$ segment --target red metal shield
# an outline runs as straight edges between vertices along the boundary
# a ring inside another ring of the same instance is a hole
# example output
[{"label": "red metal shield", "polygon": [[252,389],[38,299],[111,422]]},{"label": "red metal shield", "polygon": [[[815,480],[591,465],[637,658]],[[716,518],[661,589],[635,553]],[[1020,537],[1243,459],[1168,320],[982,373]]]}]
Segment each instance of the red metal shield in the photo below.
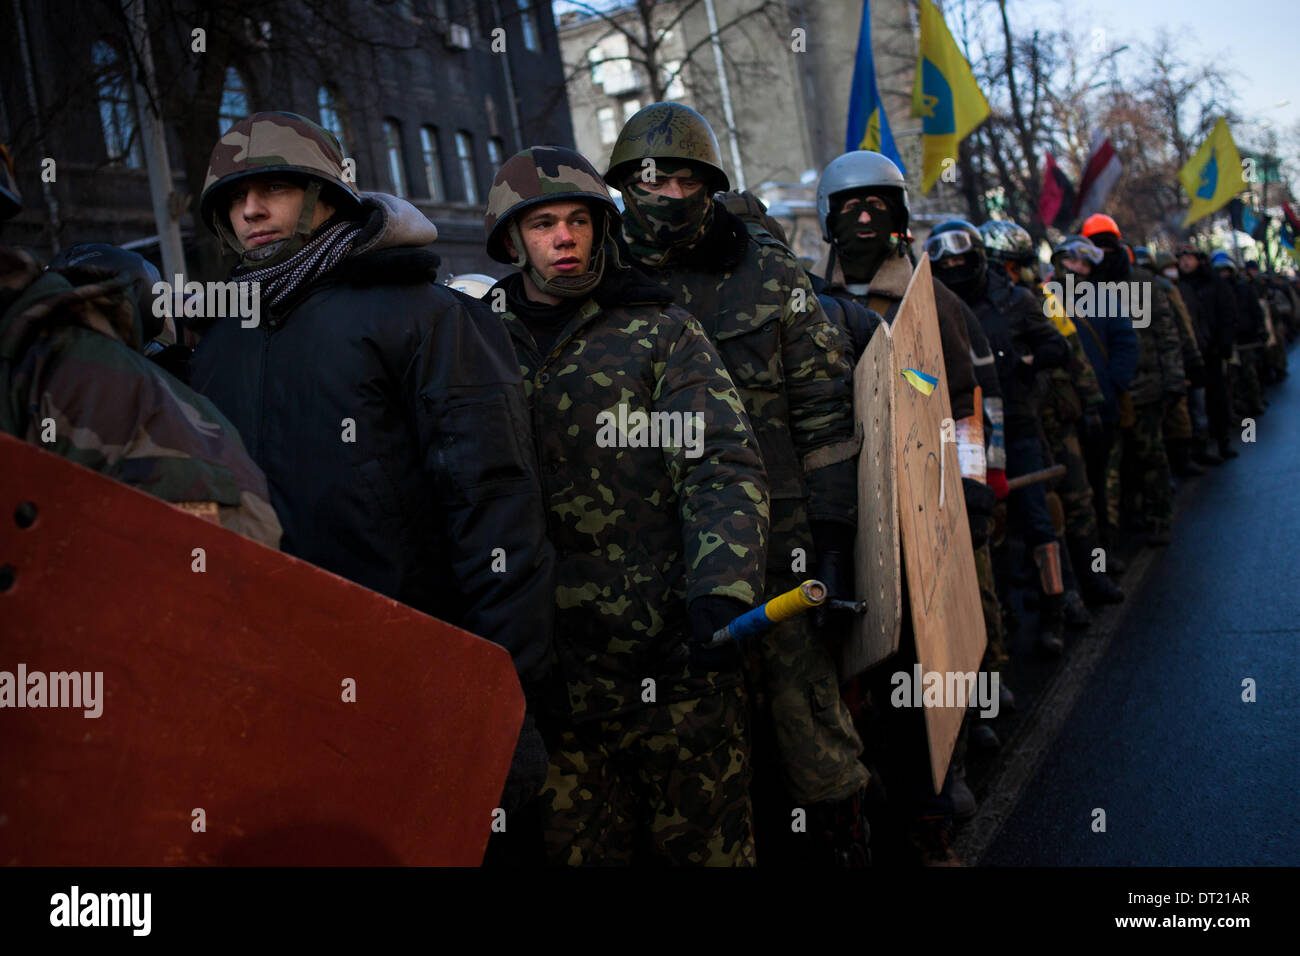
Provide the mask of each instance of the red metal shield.
[{"label": "red metal shield", "polygon": [[[9,865],[308,864],[477,864],[482,858],[524,711],[524,700],[509,655],[501,647],[7,436],[0,435],[0,665],[13,691],[21,664],[29,677],[24,702],[39,702],[31,674],[102,673],[101,716],[87,717],[82,707],[52,707],[73,696],[69,677],[58,678],[63,696],[54,701],[48,682],[43,707],[16,707],[0,688],[0,797],[0,863]],[[344,701],[348,679],[355,682],[355,702]]]}]

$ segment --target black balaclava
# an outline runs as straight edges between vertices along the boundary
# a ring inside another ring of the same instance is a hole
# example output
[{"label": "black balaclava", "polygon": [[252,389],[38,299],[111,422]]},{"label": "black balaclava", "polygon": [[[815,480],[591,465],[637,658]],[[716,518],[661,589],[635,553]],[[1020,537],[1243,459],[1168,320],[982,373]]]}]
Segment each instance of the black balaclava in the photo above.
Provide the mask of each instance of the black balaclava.
[{"label": "black balaclava", "polygon": [[[856,215],[842,215],[837,211],[831,215],[831,230],[836,250],[846,281],[851,284],[868,284],[885,261],[892,255],[897,254],[900,245],[896,232],[903,220],[901,204],[891,190],[878,190],[870,187],[835,194],[832,198],[833,205],[838,208],[847,200],[877,196],[885,202],[886,210],[880,210],[865,206]],[[864,209],[868,214],[870,224],[876,235],[869,238],[858,237],[859,220]]]},{"label": "black balaclava", "polygon": [[1127,279],[1130,273],[1131,265],[1127,249],[1113,232],[1096,233],[1091,238],[1094,244],[1103,250],[1103,261],[1094,267],[1092,278],[1105,282],[1120,281]]}]

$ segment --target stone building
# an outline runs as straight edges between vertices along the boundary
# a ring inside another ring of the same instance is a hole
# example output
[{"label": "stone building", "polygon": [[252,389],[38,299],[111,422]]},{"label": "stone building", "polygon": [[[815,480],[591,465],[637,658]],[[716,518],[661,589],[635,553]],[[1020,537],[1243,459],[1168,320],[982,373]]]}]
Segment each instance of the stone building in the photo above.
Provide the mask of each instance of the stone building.
[{"label": "stone building", "polygon": [[[845,150],[848,108],[863,5],[859,0],[663,0],[657,3],[609,4],[602,14],[557,3],[559,32],[577,147],[602,169],[624,118],[659,95],[697,108],[713,124],[732,183],[758,193],[786,225],[797,253],[813,260],[824,250],[814,208],[816,180],[827,163]],[[910,116],[912,78],[917,56],[917,9],[910,0],[871,0],[874,57],[878,83],[894,136],[907,166],[913,208],[918,220],[945,218],[963,205],[951,188],[941,183],[929,197],[920,197],[920,120]],[[652,84],[643,63],[630,62],[645,57],[626,36],[647,37],[643,13],[648,8],[656,42],[651,43],[661,79]],[[710,6],[720,48],[716,55],[710,39]],[[734,126],[726,122],[725,98],[730,100]],[[719,79],[718,54],[726,80],[726,97]]]},{"label": "stone building", "polygon": [[[172,174],[171,205],[179,215],[189,276],[212,279],[229,265],[208,230],[194,221],[208,154],[218,135],[240,116],[270,108],[302,113],[335,132],[355,166],[358,189],[393,192],[412,201],[437,224],[444,272],[501,270],[482,252],[484,200],[498,164],[518,149],[537,142],[574,144],[550,0],[229,0],[216,6],[191,0],[145,0],[157,103],[161,109]],[[102,0],[78,4],[76,17],[68,17],[63,6],[31,0],[7,0],[18,22],[0,38],[0,133],[13,151],[26,208],[0,230],[0,241],[26,245],[43,257],[79,241],[104,241],[131,246],[162,265],[139,123],[143,87],[133,82],[143,61],[139,43],[132,43],[124,7],[140,0]]]}]

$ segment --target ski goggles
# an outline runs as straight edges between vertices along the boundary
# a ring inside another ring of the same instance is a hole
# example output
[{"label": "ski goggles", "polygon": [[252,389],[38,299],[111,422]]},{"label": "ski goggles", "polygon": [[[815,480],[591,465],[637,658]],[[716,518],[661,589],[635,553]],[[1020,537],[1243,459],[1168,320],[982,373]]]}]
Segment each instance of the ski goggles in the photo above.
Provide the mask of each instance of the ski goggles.
[{"label": "ski goggles", "polygon": [[1100,263],[1104,257],[1103,251],[1088,239],[1081,237],[1077,237],[1066,240],[1053,251],[1053,259],[1059,259],[1070,258],[1083,260],[1085,259],[1095,265]]},{"label": "ski goggles", "polygon": [[974,247],[974,241],[966,230],[955,230],[936,235],[932,235],[925,240],[924,249],[928,257],[933,261],[949,255],[960,255],[970,252]]}]

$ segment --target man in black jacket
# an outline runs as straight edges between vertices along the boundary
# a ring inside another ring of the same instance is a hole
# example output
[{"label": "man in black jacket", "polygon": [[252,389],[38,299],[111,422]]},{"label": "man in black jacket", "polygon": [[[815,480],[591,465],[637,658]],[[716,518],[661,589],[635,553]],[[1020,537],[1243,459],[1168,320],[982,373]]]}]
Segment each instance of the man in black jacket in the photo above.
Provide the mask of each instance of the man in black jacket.
[{"label": "man in black jacket", "polygon": [[1211,464],[1239,455],[1230,442],[1231,426],[1233,422],[1233,398],[1226,365],[1232,353],[1238,319],[1235,301],[1232,291],[1225,282],[1212,272],[1206,257],[1189,244],[1182,244],[1176,250],[1179,273],[1179,288],[1196,324],[1197,334],[1205,364],[1205,397],[1210,437],[1218,444],[1218,455],[1203,456],[1202,460]]},{"label": "man in black jacket", "polygon": [[[235,123],[215,146],[201,200],[203,218],[241,257],[233,281],[259,284],[253,314],[219,319],[206,334],[192,359],[192,383],[233,422],[267,477],[273,504],[284,526],[282,550],[506,647],[511,652],[525,693],[531,697],[548,668],[555,574],[520,375],[508,335],[498,318],[475,300],[434,284],[438,258],[428,247],[437,229],[411,205],[385,193],[360,196],[343,175],[341,150],[334,136],[300,115],[262,112]],[[546,754],[530,714],[525,720],[503,803],[507,811],[534,796],[545,776]]]}]

